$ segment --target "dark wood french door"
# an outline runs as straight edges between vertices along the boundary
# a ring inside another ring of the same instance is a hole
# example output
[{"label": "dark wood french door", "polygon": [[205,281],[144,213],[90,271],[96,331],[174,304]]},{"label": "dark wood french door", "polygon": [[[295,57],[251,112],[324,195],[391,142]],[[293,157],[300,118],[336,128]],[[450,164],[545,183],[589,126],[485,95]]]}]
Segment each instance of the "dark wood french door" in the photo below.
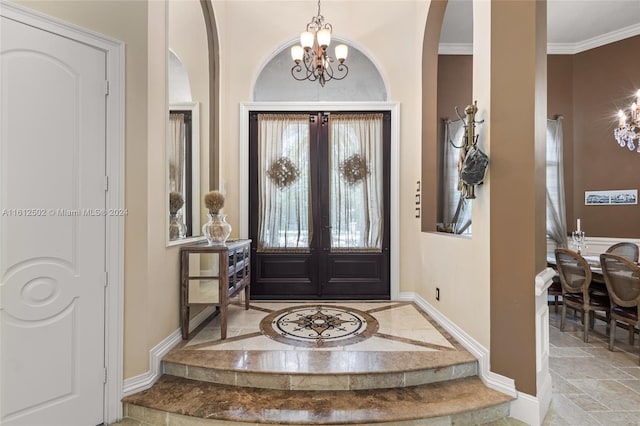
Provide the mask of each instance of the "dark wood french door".
[{"label": "dark wood french door", "polygon": [[379,112],[307,112],[291,114],[250,112],[250,186],[250,235],[253,251],[251,297],[255,299],[390,299],[389,265],[390,111]]}]

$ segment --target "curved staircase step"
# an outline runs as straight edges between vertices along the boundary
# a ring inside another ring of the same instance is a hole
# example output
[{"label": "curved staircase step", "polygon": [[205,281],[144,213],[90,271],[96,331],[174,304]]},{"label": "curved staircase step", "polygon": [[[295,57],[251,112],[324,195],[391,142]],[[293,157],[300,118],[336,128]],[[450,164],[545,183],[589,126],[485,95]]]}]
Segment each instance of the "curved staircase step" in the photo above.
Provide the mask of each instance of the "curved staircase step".
[{"label": "curved staircase step", "polygon": [[382,423],[426,425],[431,424],[480,424],[498,420],[508,416],[511,397],[488,388],[476,376],[415,386],[383,389],[328,391],[283,390],[232,386],[164,375],[150,389],[124,398],[125,416],[149,425],[210,425],[232,422],[251,424],[373,424]]},{"label": "curved staircase step", "polygon": [[211,351],[189,350],[182,348],[167,355],[163,360],[163,373],[191,379],[229,385],[288,390],[346,390],[388,388],[412,386],[477,375],[477,361],[468,351],[457,351],[422,353],[408,352],[387,353],[371,352],[336,352],[268,351]]}]

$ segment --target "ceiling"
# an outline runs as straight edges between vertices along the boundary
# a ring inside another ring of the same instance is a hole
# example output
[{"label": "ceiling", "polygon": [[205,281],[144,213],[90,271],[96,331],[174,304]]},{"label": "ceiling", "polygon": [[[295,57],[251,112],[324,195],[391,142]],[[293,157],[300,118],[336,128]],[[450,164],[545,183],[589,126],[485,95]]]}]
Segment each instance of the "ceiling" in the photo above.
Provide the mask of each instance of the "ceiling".
[{"label": "ceiling", "polygon": [[[640,0],[547,0],[548,53],[565,54],[573,54],[636,35],[640,35]],[[471,53],[472,33],[472,0],[449,0],[445,14],[441,36],[440,53],[447,54],[456,54]]]}]

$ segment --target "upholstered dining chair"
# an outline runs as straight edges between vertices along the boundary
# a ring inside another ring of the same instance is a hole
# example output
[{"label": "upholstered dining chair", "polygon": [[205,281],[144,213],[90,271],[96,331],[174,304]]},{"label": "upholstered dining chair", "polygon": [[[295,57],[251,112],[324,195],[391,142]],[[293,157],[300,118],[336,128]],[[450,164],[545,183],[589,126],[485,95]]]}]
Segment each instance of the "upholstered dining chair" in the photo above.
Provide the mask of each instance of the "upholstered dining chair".
[{"label": "upholstered dining chair", "polygon": [[617,243],[609,247],[606,251],[606,253],[616,254],[625,258],[633,262],[638,262],[639,258],[640,251],[639,247],[635,243],[627,242],[620,242],[622,243]]},{"label": "upholstered dining chair", "polygon": [[567,306],[582,312],[582,321],[584,325],[584,342],[588,342],[589,327],[593,324],[596,311],[600,311],[605,312],[608,326],[610,306],[609,300],[607,296],[594,295],[590,294],[589,287],[591,283],[592,274],[590,266],[584,258],[577,252],[567,249],[555,249],[556,265],[560,278],[562,289],[562,296],[563,302],[561,312],[561,319],[560,330],[564,331]]},{"label": "upholstered dining chair", "polygon": [[600,255],[600,260],[607,289],[609,293],[611,304],[609,350],[613,350],[614,345],[616,324],[619,321],[627,324],[629,328],[629,343],[633,345],[635,331],[640,325],[639,321],[640,307],[640,266],[619,255],[605,253]]}]

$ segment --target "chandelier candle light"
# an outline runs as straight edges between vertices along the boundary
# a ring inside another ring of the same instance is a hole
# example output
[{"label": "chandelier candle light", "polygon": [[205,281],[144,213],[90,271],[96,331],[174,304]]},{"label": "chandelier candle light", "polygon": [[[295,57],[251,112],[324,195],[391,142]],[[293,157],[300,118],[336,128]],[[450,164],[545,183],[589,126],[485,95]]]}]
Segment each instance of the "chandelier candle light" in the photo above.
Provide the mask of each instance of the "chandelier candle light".
[{"label": "chandelier candle light", "polygon": [[297,80],[301,81],[306,80],[319,82],[322,87],[326,82],[333,79],[338,80],[345,78],[348,73],[348,67],[344,63],[348,54],[348,47],[343,44],[335,46],[335,55],[338,62],[337,66],[334,71],[333,64],[336,60],[327,54],[327,50],[331,42],[332,28],[331,24],[325,23],[324,18],[320,12],[320,0],[318,0],[318,9],[317,16],[313,17],[306,27],[306,31],[302,32],[300,36],[300,45],[296,45],[291,48],[291,55],[295,63],[291,70],[292,76]]},{"label": "chandelier candle light", "polygon": [[581,230],[581,222],[579,218],[578,218],[576,222],[576,231],[572,231],[572,237],[574,244],[576,246],[576,250],[580,255],[581,253],[583,248],[586,248],[585,241],[585,235],[584,231]]},{"label": "chandelier candle light", "polygon": [[629,123],[627,120],[627,116],[621,109],[618,113],[619,121],[619,126],[614,131],[614,136],[618,144],[622,147],[626,147],[632,151],[637,148],[636,152],[640,153],[640,90],[637,91],[636,100],[631,106],[630,117]]}]

